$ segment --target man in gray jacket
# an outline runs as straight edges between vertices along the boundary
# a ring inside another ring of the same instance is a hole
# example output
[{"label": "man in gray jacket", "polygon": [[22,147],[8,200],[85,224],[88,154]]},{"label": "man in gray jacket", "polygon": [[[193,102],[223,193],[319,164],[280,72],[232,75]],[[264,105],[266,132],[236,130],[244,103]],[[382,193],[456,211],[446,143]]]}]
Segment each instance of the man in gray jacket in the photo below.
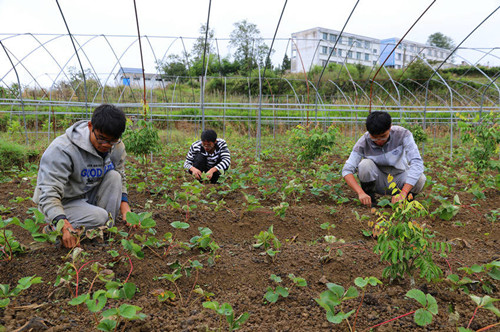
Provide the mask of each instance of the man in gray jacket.
[{"label": "man in gray jacket", "polygon": [[105,225],[109,218],[108,213],[115,219],[121,211],[122,219],[126,221],[126,213],[130,211],[125,180],[124,165],[126,154],[124,145],[120,138],[125,129],[126,119],[124,111],[112,105],[104,104],[99,106],[94,110],[91,121],[82,120],[69,127],[64,134],[58,137],[51,143],[42,156],[40,163],[37,181],[33,199],[49,223],[49,229],[53,229],[59,220],[64,220],[64,226],[62,230],[62,242],[65,247],[72,248],[78,244],[76,238],[71,231],[80,226],[90,229]]},{"label": "man in gray jacket", "polygon": [[[366,120],[367,131],[357,142],[343,168],[342,175],[349,187],[357,193],[361,203],[368,206],[376,205],[375,194],[391,194],[392,190],[388,189],[389,185],[387,178],[389,174],[393,176],[393,181],[401,191],[392,197],[392,203],[405,199],[409,194],[416,195],[423,189],[426,181],[423,162],[416,144],[410,131],[400,126],[392,126],[391,116],[385,112],[376,111],[370,113]],[[357,182],[353,175],[358,169],[358,176],[361,186]]]}]

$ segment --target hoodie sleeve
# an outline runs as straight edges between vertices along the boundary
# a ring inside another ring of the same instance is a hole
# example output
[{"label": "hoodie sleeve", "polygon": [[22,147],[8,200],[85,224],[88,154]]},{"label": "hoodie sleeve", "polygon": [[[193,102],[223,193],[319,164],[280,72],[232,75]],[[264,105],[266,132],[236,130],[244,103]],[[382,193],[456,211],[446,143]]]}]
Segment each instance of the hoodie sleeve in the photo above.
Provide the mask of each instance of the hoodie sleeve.
[{"label": "hoodie sleeve", "polygon": [[423,173],[424,171],[424,165],[417,146],[415,142],[412,134],[408,130],[408,134],[404,137],[403,141],[403,145],[407,160],[410,167],[408,173],[406,181],[409,184],[413,186],[415,185]]},{"label": "hoodie sleeve", "polygon": [[125,196],[125,201],[127,201],[128,194],[127,187],[125,168],[125,162],[127,154],[126,153],[125,146],[123,142],[119,143],[114,149],[113,154],[113,162],[115,165],[115,170],[121,175],[122,181],[122,192]]},{"label": "hoodie sleeve", "polygon": [[61,201],[64,196],[64,189],[70,178],[73,171],[73,163],[70,155],[66,153],[66,150],[59,145],[53,145],[48,148],[42,156],[40,163],[38,176],[37,187],[35,188],[34,199],[42,213],[47,216],[48,220],[53,221],[55,218],[66,214]]}]

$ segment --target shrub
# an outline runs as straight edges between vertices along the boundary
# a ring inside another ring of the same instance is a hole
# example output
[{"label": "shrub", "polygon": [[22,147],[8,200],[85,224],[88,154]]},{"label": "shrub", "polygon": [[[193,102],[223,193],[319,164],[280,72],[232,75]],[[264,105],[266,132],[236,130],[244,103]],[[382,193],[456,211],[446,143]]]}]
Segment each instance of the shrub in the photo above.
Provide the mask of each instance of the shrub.
[{"label": "shrub", "polygon": [[9,169],[13,166],[21,166],[32,158],[38,155],[38,151],[32,150],[28,147],[14,142],[10,142],[5,140],[0,140],[0,172],[2,172]]}]

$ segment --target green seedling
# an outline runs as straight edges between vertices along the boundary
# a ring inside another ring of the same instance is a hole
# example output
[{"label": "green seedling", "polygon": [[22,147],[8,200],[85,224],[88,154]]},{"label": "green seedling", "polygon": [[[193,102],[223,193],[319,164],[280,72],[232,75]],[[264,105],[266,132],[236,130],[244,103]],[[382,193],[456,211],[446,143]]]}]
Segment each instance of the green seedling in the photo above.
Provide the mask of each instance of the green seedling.
[{"label": "green seedling", "polygon": [[275,215],[280,217],[282,219],[286,218],[285,217],[286,212],[289,206],[289,203],[285,202],[281,202],[280,205],[276,206],[272,208],[275,213]]},{"label": "green seedling", "polygon": [[347,291],[340,285],[332,283],[327,283],[326,285],[328,289],[320,294],[319,298],[315,299],[315,300],[321,307],[325,309],[326,313],[327,320],[332,323],[337,324],[341,323],[343,320],[347,320],[356,310],[352,310],[346,313],[343,310],[342,305],[344,301],[358,297],[359,293],[355,287],[351,286]]},{"label": "green seedling", "polygon": [[360,303],[356,312],[356,313],[353,324],[352,331],[355,331],[357,317],[364,299],[364,298],[366,291],[367,285],[376,286],[383,283],[380,280],[375,277],[371,276],[372,277],[364,277],[366,278],[357,277],[354,281],[355,285],[360,288],[362,289],[362,294],[361,298]]},{"label": "green seedling", "polygon": [[[270,303],[276,303],[280,297],[287,297],[294,286],[304,287],[308,285],[305,279],[297,277],[293,274],[289,274],[288,277],[292,282],[292,286],[290,287],[277,286],[276,288],[268,287],[264,296],[265,299]],[[270,277],[271,280],[279,284],[282,282],[282,278],[273,274]]]},{"label": "green seedling", "polygon": [[274,261],[276,255],[281,247],[281,243],[278,239],[274,234],[273,229],[273,225],[271,225],[267,231],[262,231],[257,235],[253,236],[257,240],[253,247],[256,248],[261,248],[265,251],[259,254],[263,255],[269,255],[272,259]]},{"label": "green seedling", "polygon": [[229,330],[232,331],[239,329],[248,319],[250,315],[246,312],[242,314],[236,318],[232,307],[229,303],[224,303],[220,305],[217,301],[207,301],[203,303],[203,307],[209,309],[214,310],[221,318],[225,317]]},{"label": "green seedling", "polygon": [[41,283],[42,281],[41,277],[30,276],[32,277],[27,277],[21,278],[16,286],[11,290],[9,284],[0,284],[0,308],[7,307],[11,301],[11,299],[15,298],[19,295],[24,291],[30,288],[32,285]]},{"label": "green seedling", "polygon": [[460,207],[461,204],[458,195],[454,195],[454,202],[453,204],[449,202],[443,200],[441,204],[436,210],[431,213],[431,216],[437,215],[440,219],[447,221],[451,220],[454,216],[458,214]]},{"label": "green seedling", "polygon": [[478,277],[482,288],[484,292],[491,295],[494,291],[495,286],[490,280],[486,279],[483,275],[485,274],[494,280],[500,280],[500,261],[496,260],[491,262],[487,264],[481,265],[475,264],[470,267],[463,267],[459,268],[460,271],[464,271],[468,275],[474,275]]},{"label": "green seedling", "polygon": [[3,217],[0,221],[0,261],[11,261],[14,255],[26,252],[26,247],[16,240],[15,236],[11,230],[7,230],[6,227],[11,224],[19,224],[19,219],[15,218],[9,218],[4,220]]},{"label": "green seedling", "polygon": [[425,326],[431,323],[433,316],[438,314],[438,308],[437,303],[434,297],[429,294],[425,294],[421,291],[417,289],[413,289],[405,293],[407,297],[414,299],[424,307],[415,311],[414,320],[419,326]]},{"label": "green seedling", "polygon": [[[493,303],[500,301],[500,299],[493,298],[487,295],[483,297],[479,297],[474,295],[470,295],[470,298],[476,303],[476,307],[472,316],[466,328],[459,328],[460,332],[470,331],[469,328],[479,309],[484,309],[488,310],[493,313],[498,317],[500,317],[500,310]],[[491,328],[500,324],[499,322],[491,325],[486,328],[479,330],[485,330]]]},{"label": "green seedling", "polygon": [[127,304],[123,304],[116,308],[112,308],[105,311],[102,314],[103,319],[100,322],[97,327],[99,330],[106,331],[115,331],[121,322],[125,321],[125,324],[122,330],[125,330],[126,322],[133,320],[144,320],[147,316],[142,313],[137,312],[143,309],[134,305]]}]

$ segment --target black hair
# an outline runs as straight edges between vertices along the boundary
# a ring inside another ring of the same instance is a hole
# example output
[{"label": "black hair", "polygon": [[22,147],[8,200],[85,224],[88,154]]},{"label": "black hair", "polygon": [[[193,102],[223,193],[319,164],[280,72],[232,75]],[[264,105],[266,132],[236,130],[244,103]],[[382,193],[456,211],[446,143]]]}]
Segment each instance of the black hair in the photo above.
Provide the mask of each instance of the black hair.
[{"label": "black hair", "polygon": [[126,125],[126,118],[124,112],[116,106],[109,104],[103,104],[95,108],[92,116],[91,121],[93,128],[97,130],[101,133],[116,139],[120,138],[125,129]]},{"label": "black hair", "polygon": [[384,133],[391,128],[392,119],[389,113],[380,111],[374,111],[369,114],[366,120],[366,128],[368,132],[372,135],[379,135]]},{"label": "black hair", "polygon": [[201,135],[201,140],[204,141],[215,142],[217,138],[217,134],[214,130],[210,129],[206,130],[204,130]]}]

